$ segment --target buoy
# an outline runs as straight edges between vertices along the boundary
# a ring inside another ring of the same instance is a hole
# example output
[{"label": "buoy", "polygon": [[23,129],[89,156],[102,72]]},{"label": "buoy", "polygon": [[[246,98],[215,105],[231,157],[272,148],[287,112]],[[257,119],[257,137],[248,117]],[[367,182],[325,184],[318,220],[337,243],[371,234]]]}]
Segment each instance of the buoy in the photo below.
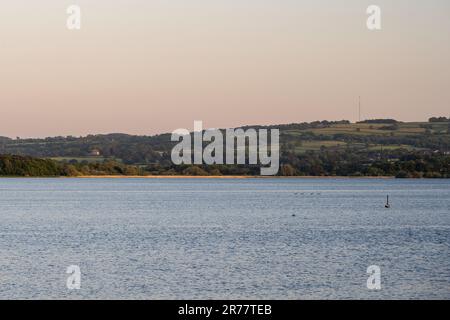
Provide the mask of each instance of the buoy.
[{"label": "buoy", "polygon": [[387,201],[385,207],[385,208],[389,209],[390,207],[389,198],[389,194],[387,197]]}]

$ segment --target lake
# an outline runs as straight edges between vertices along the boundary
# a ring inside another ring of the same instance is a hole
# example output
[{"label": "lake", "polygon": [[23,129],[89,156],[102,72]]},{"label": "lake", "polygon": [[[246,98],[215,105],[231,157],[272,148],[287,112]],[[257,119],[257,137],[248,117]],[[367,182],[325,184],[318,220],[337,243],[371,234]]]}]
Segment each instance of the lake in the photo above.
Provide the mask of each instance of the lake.
[{"label": "lake", "polygon": [[[313,299],[450,299],[450,180],[337,179],[123,179],[0,179],[0,299]],[[81,270],[81,290],[68,290],[66,268],[76,264]],[[373,264],[381,269],[381,290],[368,290],[367,285],[367,268]],[[392,208],[384,209],[387,194],[390,198]]]}]

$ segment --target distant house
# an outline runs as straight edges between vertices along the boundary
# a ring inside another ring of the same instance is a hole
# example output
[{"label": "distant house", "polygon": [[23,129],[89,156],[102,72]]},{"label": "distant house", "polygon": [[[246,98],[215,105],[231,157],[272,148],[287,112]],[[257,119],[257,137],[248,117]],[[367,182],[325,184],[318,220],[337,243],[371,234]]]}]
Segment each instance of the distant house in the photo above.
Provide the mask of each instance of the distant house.
[{"label": "distant house", "polygon": [[90,156],[100,156],[101,154],[101,152],[97,149],[93,149],[92,151],[91,149]]}]

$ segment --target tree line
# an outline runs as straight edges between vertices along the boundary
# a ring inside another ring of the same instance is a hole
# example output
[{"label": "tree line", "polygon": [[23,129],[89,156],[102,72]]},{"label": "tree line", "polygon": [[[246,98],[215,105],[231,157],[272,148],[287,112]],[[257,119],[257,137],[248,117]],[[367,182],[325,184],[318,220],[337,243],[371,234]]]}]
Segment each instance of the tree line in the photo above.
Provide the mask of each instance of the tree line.
[{"label": "tree line", "polygon": [[[373,159],[374,155],[351,152],[309,152],[299,156],[292,153],[282,153],[279,176],[356,176],[363,177],[394,176],[398,178],[450,178],[450,155],[403,152],[403,154],[386,154],[384,158]],[[105,176],[109,175],[120,176],[176,175],[195,176],[214,176],[231,175],[254,176],[259,175],[259,167],[254,165],[170,165],[154,164],[143,166],[129,165],[111,160],[106,160],[102,162],[70,161],[57,162],[53,160],[11,155],[1,155],[0,160],[0,176],[15,177],[55,177],[64,176],[68,177],[87,176]]]}]

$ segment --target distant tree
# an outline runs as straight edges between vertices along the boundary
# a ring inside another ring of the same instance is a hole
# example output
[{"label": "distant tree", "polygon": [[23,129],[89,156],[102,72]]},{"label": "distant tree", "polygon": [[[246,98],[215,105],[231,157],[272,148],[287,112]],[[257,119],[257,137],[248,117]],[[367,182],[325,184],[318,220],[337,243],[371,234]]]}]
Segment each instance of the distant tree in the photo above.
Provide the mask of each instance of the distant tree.
[{"label": "distant tree", "polygon": [[396,175],[396,178],[408,178],[409,176],[408,172],[407,172],[403,170],[399,171]]},{"label": "distant tree", "polygon": [[57,163],[51,160],[39,159],[34,158],[30,157],[26,157],[13,155],[7,155],[3,156],[0,156],[0,176],[34,176],[38,177],[53,176],[58,176],[61,174],[60,167]]},{"label": "distant tree", "polygon": [[283,176],[292,176],[296,175],[296,171],[294,167],[291,167],[293,166],[289,164],[285,164],[281,166],[280,170],[280,174]]},{"label": "distant tree", "polygon": [[365,120],[358,123],[375,124],[391,124],[398,123],[398,121],[394,119],[368,119],[370,120]]},{"label": "distant tree", "polygon": [[123,171],[125,175],[130,176],[135,176],[139,175],[139,171],[137,167],[133,166],[128,166],[123,170],[125,171]]},{"label": "distant tree", "polygon": [[69,165],[64,166],[63,171],[62,171],[65,176],[73,177],[78,176],[82,175],[81,174],[76,168],[74,165],[71,164]]},{"label": "distant tree", "polygon": [[429,122],[446,122],[450,121],[450,119],[449,119],[445,117],[431,117],[429,120]]},{"label": "distant tree", "polygon": [[192,176],[206,176],[210,175],[204,170],[197,166],[191,166],[189,167],[183,171],[184,176],[185,175]]},{"label": "distant tree", "polygon": [[399,125],[397,123],[393,123],[395,124],[380,127],[379,130],[390,130],[394,131],[399,129]]},{"label": "distant tree", "polygon": [[210,175],[215,176],[222,176],[222,174],[220,170],[216,168],[212,169],[209,173]]}]

